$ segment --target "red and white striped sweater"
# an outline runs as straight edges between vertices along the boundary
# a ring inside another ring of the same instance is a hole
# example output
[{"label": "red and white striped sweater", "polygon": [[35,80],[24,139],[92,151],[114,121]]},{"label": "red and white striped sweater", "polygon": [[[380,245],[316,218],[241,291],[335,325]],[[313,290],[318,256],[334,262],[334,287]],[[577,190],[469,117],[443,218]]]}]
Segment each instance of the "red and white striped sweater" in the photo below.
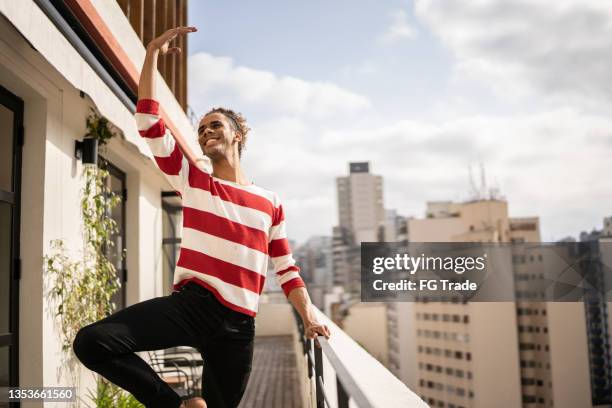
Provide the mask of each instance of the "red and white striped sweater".
[{"label": "red and white striped sweater", "polygon": [[158,165],[172,185],[181,194],[183,207],[183,233],[180,254],[174,274],[174,290],[192,281],[209,289],[221,303],[234,310],[253,316],[257,313],[260,294],[263,289],[270,257],[274,266],[275,276],[287,297],[293,288],[305,286],[290,250],[286,235],[283,209],[277,194],[254,185],[245,186],[232,182],[216,178],[192,164],[185,158],[159,114],[159,102],[145,99],[137,102],[136,120],[139,132],[146,140]]}]

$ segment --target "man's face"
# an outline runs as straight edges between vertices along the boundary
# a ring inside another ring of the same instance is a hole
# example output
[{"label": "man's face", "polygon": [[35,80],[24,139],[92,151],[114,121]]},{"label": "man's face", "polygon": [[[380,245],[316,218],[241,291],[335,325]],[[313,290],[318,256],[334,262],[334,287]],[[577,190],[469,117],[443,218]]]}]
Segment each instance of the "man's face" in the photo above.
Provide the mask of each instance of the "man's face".
[{"label": "man's face", "polygon": [[203,153],[214,161],[223,158],[227,158],[232,151],[234,143],[238,143],[239,135],[230,124],[230,119],[221,113],[212,113],[205,116],[200,122],[198,129],[198,141]]}]

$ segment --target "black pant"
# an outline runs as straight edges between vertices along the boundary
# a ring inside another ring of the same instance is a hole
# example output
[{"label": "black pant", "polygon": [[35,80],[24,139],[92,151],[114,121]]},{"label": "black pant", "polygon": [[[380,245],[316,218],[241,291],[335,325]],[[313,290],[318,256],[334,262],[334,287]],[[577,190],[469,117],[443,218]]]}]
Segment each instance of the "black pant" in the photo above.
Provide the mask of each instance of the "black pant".
[{"label": "black pant", "polygon": [[203,385],[203,396],[209,408],[237,407],[245,390],[251,369],[255,326],[253,317],[231,310],[220,303],[208,290],[194,283],[188,283],[179,291],[168,296],[156,298],[133,305],[97,322],[83,328],[78,332],[73,345],[74,352],[84,365],[132,394],[147,407],[179,408],[181,400],[177,393],[157,375],[149,365],[134,352],[164,349],[177,346],[191,346],[199,350],[204,362]]}]

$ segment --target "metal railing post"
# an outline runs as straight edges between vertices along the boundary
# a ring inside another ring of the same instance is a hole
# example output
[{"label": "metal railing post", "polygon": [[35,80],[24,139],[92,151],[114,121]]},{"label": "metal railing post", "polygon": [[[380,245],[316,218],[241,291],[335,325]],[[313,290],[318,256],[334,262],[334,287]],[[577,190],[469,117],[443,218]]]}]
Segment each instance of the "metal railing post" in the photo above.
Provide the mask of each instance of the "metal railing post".
[{"label": "metal railing post", "polygon": [[374,406],[366,396],[361,388],[355,381],[345,365],[339,358],[335,351],[324,337],[319,336],[318,341],[320,347],[315,347],[313,339],[307,339],[304,333],[304,327],[298,314],[294,308],[294,313],[296,320],[305,355],[307,359],[309,380],[314,382],[316,407],[319,408],[331,407],[330,402],[331,395],[326,395],[323,378],[323,353],[325,353],[326,358],[335,372],[336,376],[337,394],[338,408],[348,408],[350,399],[361,408],[373,408]]},{"label": "metal railing post", "polygon": [[349,397],[344,388],[337,375],[336,377],[337,393],[338,404],[338,408],[348,408],[349,406]]},{"label": "metal railing post", "polygon": [[[316,398],[317,408],[325,408],[325,399],[323,385],[323,364],[322,351],[321,347],[314,346],[315,362],[315,369],[316,391]],[[309,340],[309,344],[310,342],[313,340]]]},{"label": "metal railing post", "polygon": [[308,370],[308,376],[311,380],[313,376],[313,370],[312,351],[311,342],[307,339],[304,336],[304,342],[306,349],[307,360]]}]

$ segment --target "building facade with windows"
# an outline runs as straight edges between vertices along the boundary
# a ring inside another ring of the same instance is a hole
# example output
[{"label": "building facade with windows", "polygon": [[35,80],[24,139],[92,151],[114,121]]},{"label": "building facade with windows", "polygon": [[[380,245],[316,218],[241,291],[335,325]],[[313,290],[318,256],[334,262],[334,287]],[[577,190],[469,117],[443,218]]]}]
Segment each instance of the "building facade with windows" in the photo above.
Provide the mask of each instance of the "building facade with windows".
[{"label": "building facade with windows", "polygon": [[519,294],[546,280],[543,271],[560,270],[559,256],[542,249],[538,217],[510,217],[506,200],[480,199],[463,203],[447,202],[428,203],[426,218],[409,220],[408,235],[411,242],[533,243],[525,246],[523,253],[514,253],[511,260],[514,287],[510,289],[516,302],[421,302],[389,304],[388,313],[389,335],[389,367],[405,384],[414,389],[433,407],[457,408],[498,406],[503,400],[504,407],[583,407],[598,406],[589,380],[594,377],[589,373],[589,334],[601,326],[594,325],[593,329],[587,325],[588,310],[583,302],[538,302],[521,299]]},{"label": "building facade with windows", "polygon": [[[43,264],[43,258],[51,252],[51,240],[63,239],[70,253],[77,258],[83,246],[80,201],[84,181],[82,161],[75,156],[75,144],[86,135],[86,119],[92,109],[113,123],[117,134],[99,154],[98,165],[109,170],[107,185],[124,199],[110,214],[120,231],[112,237],[114,249],[108,253],[123,284],[114,299],[118,309],[168,292],[167,262],[172,262],[172,245],[180,240],[180,232],[169,228],[167,220],[173,217],[170,186],[154,165],[148,148],[138,134],[133,116],[139,72],[145,53],[143,42],[171,27],[186,22],[186,1],[157,1],[157,10],[146,10],[153,2],[84,0],[78,1],[0,1],[0,225],[0,386],[49,386],[73,384],[70,362],[66,362],[59,341],[59,329],[49,294],[51,283]],[[172,131],[199,153],[191,124],[186,113],[186,69],[184,52],[181,58],[166,59],[158,85],[158,95]],[[92,374],[82,368],[76,379],[82,397],[94,387]],[[147,29],[148,37],[137,31],[139,25]]]}]

